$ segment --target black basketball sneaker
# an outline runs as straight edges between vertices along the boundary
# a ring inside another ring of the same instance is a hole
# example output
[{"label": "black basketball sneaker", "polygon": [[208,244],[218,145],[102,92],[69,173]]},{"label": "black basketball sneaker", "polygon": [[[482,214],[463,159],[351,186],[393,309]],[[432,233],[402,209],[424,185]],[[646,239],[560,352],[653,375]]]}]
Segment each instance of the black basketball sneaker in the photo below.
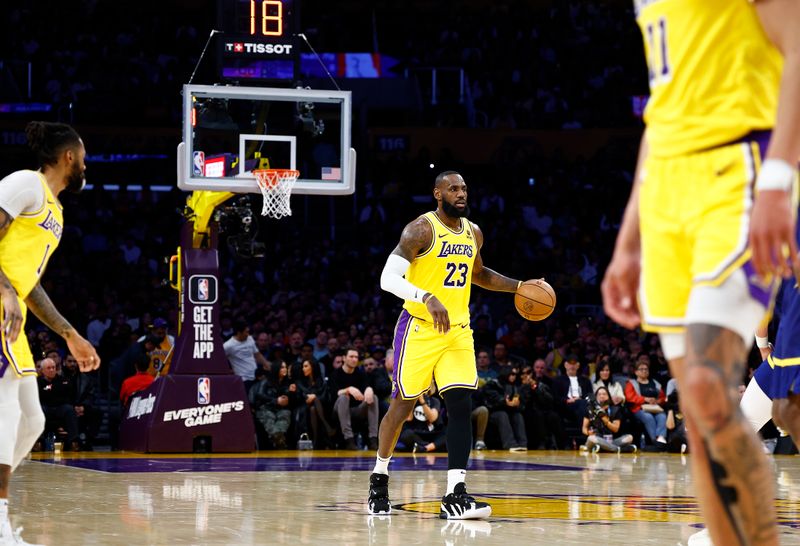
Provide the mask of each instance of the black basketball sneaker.
[{"label": "black basketball sneaker", "polygon": [[389,476],[384,474],[376,473],[372,473],[370,477],[370,485],[368,501],[368,512],[372,515],[389,515],[391,512],[391,506],[388,494],[388,486]]},{"label": "black basketball sneaker", "polygon": [[478,519],[489,517],[492,511],[491,507],[488,503],[477,501],[467,493],[465,485],[463,482],[456,485],[453,493],[448,494],[443,497],[441,503],[440,518],[453,520]]}]

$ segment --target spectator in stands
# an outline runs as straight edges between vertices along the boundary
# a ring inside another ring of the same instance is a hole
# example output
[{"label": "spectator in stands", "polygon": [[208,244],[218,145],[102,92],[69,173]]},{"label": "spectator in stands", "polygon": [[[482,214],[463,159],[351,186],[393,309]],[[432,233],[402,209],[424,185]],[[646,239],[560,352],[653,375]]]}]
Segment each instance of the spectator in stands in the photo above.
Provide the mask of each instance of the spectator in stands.
[{"label": "spectator in stands", "polygon": [[83,373],[79,371],[78,363],[74,356],[68,353],[64,358],[63,375],[69,382],[72,393],[72,403],[79,421],[79,436],[82,449],[91,449],[102,419],[102,413],[95,407],[94,400],[97,379],[96,374]]},{"label": "spectator in stands", "polygon": [[490,413],[489,420],[491,426],[496,430],[499,435],[502,449],[514,451],[527,451],[527,436],[525,422],[522,414],[523,404],[520,389],[517,383],[518,369],[508,366],[501,369],[497,378],[486,383],[483,390]]},{"label": "spectator in stands", "polygon": [[290,427],[292,419],[292,409],[295,404],[288,387],[288,365],[284,362],[274,365],[272,374],[267,374],[260,380],[253,385],[249,391],[249,399],[256,418],[263,428],[275,449],[287,449],[287,433]]},{"label": "spectator in stands", "polygon": [[553,379],[550,375],[550,370],[547,365],[544,359],[538,357],[533,364],[533,370],[534,376],[537,381],[546,385],[552,390],[553,383]]},{"label": "spectator in stands", "polygon": [[[392,380],[384,366],[384,362],[371,356],[363,361],[363,366],[368,378],[368,384],[373,390],[374,394],[378,401],[380,414],[385,414],[388,408],[392,390]],[[378,352],[373,350],[373,354],[381,354]]]},{"label": "spectator in stands", "polygon": [[487,407],[483,390],[479,389],[473,390],[471,395],[472,405],[471,420],[474,425],[475,433],[474,437],[475,439],[474,449],[479,451],[486,449],[485,436],[488,425],[489,417],[489,411]]},{"label": "spectator in stands", "polygon": [[78,417],[72,402],[72,390],[68,379],[57,374],[55,361],[46,357],[41,364],[42,373],[38,378],[39,397],[46,419],[45,431],[54,431],[62,427],[66,434],[66,443],[75,451],[80,451],[80,445],[78,441],[79,434]]},{"label": "spectator in stands", "polygon": [[563,364],[564,374],[555,378],[553,383],[554,395],[561,411],[562,417],[566,417],[573,426],[579,427],[586,412],[587,404],[585,397],[593,394],[592,383],[584,376],[578,374],[581,365],[575,353],[569,353]]},{"label": "spectator in stands", "polygon": [[493,360],[492,365],[495,369],[499,370],[504,367],[512,365],[511,363],[507,346],[504,342],[498,342],[494,345],[493,356]]},{"label": "spectator in stands", "polygon": [[359,352],[354,349],[348,349],[345,355],[342,367],[334,371],[331,379],[334,391],[337,397],[334,408],[345,443],[345,449],[352,450],[356,449],[352,420],[367,421],[368,427],[368,448],[372,451],[377,450],[377,441],[379,410],[379,406],[372,388],[368,386],[368,379],[366,373],[359,365]]},{"label": "spectator in stands", "polygon": [[610,394],[606,386],[599,386],[595,393],[595,399],[588,407],[582,423],[582,432],[587,438],[584,448],[595,453],[601,450],[618,453],[623,452],[635,452],[636,448],[633,444],[633,437],[629,434],[620,434],[621,418],[619,414],[621,407],[610,404]]},{"label": "spectator in stands", "polygon": [[124,380],[121,386],[119,397],[124,407],[127,407],[130,396],[134,393],[148,388],[154,382],[154,377],[148,373],[148,370],[150,361],[147,355],[144,351],[138,351],[132,357],[134,360],[134,365],[136,370],[136,374]]},{"label": "spectator in stands", "polygon": [[424,393],[418,398],[413,410],[404,423],[398,440],[405,446],[406,450],[414,452],[423,452],[444,451],[446,444],[446,433],[443,418],[441,414],[441,403],[437,397]]},{"label": "spectator in stands", "polygon": [[489,381],[498,377],[498,368],[494,366],[490,358],[488,350],[482,349],[477,352],[476,359],[477,372],[479,380],[479,386],[483,386]]},{"label": "spectator in stands", "polygon": [[271,348],[273,344],[273,339],[272,335],[268,332],[260,332],[255,338],[256,346],[257,350],[265,360],[269,367],[269,359],[271,352]]},{"label": "spectator in stands", "polygon": [[595,393],[599,387],[605,387],[609,393],[611,398],[611,404],[617,406],[623,404],[625,401],[624,387],[617,382],[613,380],[611,370],[609,359],[606,357],[597,365],[596,372],[597,379],[593,385]]},{"label": "spectator in stands", "polygon": [[653,449],[660,451],[666,450],[667,446],[666,414],[661,404],[665,402],[666,398],[659,382],[649,378],[649,364],[643,360],[638,360],[636,370],[636,378],[629,380],[625,388],[625,396],[630,410],[636,419],[643,424],[650,440],[653,444]]},{"label": "spectator in stands", "polygon": [[255,342],[249,332],[249,327],[245,321],[238,319],[233,323],[234,335],[223,344],[224,351],[231,365],[235,374],[242,378],[245,386],[245,390],[248,391],[254,382],[256,367],[260,366],[265,370],[270,369],[270,365],[257,349]]},{"label": "spectator in stands", "polygon": [[[537,449],[563,449],[565,443],[564,432],[551,388],[547,383],[538,380],[530,367],[525,367],[521,373],[523,414],[525,419],[528,436],[528,446]],[[540,363],[544,366],[544,360],[538,359]]]},{"label": "spectator in stands", "polygon": [[329,390],[326,382],[319,372],[319,368],[307,360],[302,363],[302,376],[297,382],[299,393],[300,403],[297,408],[298,435],[307,431],[310,425],[311,431],[311,437],[315,448],[320,448],[328,446],[330,441],[336,434],[336,430],[328,421],[326,415],[326,408],[329,398]]}]

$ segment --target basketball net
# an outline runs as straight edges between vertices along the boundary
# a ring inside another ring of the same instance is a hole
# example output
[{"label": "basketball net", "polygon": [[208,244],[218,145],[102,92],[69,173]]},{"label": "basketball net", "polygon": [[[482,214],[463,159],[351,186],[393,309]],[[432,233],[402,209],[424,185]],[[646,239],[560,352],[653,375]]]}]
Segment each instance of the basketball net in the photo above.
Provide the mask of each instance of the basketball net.
[{"label": "basketball net", "polygon": [[290,206],[290,196],[295,183],[299,175],[299,171],[282,169],[259,169],[253,171],[258,185],[263,197],[262,216],[279,219],[292,214]]}]

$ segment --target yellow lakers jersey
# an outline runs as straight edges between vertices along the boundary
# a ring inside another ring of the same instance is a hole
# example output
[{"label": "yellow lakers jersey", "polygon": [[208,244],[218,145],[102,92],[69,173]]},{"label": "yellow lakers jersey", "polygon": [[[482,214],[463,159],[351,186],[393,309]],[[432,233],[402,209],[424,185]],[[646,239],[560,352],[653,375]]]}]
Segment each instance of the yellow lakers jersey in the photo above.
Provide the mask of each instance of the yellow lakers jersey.
[{"label": "yellow lakers jersey", "polygon": [[169,337],[165,337],[161,343],[151,351],[148,354],[150,361],[148,369],[148,373],[155,377],[166,375],[168,373],[171,362],[172,343],[170,341]]},{"label": "yellow lakers jersey", "polygon": [[[474,260],[478,250],[474,233],[470,221],[462,217],[460,229],[455,231],[446,226],[433,211],[421,216],[430,223],[432,231],[432,239],[430,247],[421,252],[412,262],[406,274],[406,279],[412,284],[425,291],[434,294],[448,311],[451,325],[464,324],[469,323],[469,302],[471,290],[471,280]],[[403,306],[411,315],[424,320],[433,321],[425,304],[407,300]]]},{"label": "yellow lakers jersey", "polygon": [[699,151],[732,142],[754,130],[772,129],[775,120],[779,85],[783,62],[782,56],[768,39],[760,23],[754,5],[747,0],[635,0],[636,17],[643,36],[649,74],[651,95],[644,115],[651,155],[667,157]]},{"label": "yellow lakers jersey", "polygon": [[52,254],[60,242],[63,226],[63,217],[62,208],[58,200],[51,191],[43,175],[36,171],[45,193],[44,205],[38,210],[20,213],[10,225],[6,234],[0,241],[0,266],[17,292],[21,300],[25,299],[38,282]]}]

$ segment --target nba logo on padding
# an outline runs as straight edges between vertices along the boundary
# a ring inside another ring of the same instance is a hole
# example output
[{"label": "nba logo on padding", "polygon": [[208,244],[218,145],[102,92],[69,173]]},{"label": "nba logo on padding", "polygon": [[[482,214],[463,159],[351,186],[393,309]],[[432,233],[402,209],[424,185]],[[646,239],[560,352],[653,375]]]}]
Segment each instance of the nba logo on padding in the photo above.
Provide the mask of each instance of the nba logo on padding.
[{"label": "nba logo on padding", "polygon": [[202,405],[206,405],[210,403],[210,378],[206,377],[199,377],[197,385],[197,403]]},{"label": "nba logo on padding", "polygon": [[194,304],[199,304],[206,305],[215,303],[217,299],[217,281],[216,277],[209,275],[193,275],[189,281],[189,300]]}]

